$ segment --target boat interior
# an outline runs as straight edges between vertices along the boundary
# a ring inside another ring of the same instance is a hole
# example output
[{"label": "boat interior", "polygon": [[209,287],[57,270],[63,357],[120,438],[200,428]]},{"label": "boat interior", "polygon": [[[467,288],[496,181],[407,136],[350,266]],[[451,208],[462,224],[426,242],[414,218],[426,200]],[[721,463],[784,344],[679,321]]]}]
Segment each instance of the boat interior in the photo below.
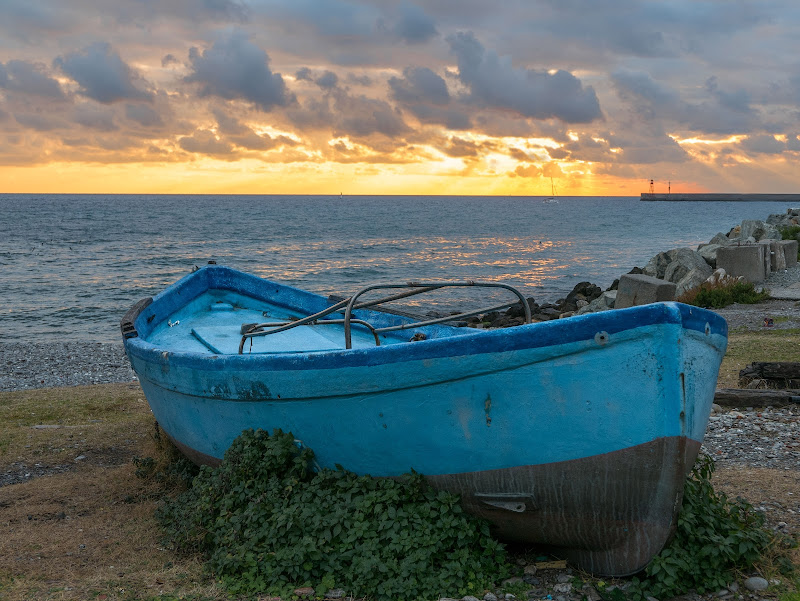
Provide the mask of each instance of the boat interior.
[{"label": "boat interior", "polygon": [[[210,288],[178,309],[167,319],[156,325],[146,337],[147,341],[159,347],[180,351],[217,355],[316,352],[356,349],[411,342],[433,337],[460,335],[476,331],[444,325],[449,322],[463,320],[467,317],[502,309],[521,302],[526,313],[526,323],[530,322],[530,312],[523,295],[512,287],[502,284],[469,282],[412,283],[368,286],[351,297],[334,302],[322,310],[312,313],[250,296],[234,290]],[[443,288],[469,286],[505,288],[513,292],[515,298],[503,304],[466,312],[428,319],[399,315],[385,308],[386,303]],[[361,300],[368,292],[390,289],[394,292],[371,300]]]}]

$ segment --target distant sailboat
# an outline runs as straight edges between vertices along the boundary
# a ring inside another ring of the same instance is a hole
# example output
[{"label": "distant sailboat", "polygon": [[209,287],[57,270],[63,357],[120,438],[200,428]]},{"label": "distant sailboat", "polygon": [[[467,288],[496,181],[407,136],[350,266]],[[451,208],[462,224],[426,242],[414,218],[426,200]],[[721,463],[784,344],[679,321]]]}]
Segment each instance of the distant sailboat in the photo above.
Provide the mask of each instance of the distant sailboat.
[{"label": "distant sailboat", "polygon": [[542,201],[545,203],[558,203],[557,196],[554,185],[553,179],[551,176],[551,197],[546,198]]}]

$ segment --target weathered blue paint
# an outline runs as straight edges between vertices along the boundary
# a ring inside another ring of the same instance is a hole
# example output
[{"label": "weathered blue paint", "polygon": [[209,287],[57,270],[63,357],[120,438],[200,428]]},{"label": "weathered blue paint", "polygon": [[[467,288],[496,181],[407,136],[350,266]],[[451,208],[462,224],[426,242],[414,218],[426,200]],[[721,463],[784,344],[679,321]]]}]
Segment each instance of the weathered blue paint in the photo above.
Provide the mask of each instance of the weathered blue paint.
[{"label": "weathered blue paint", "polygon": [[[674,513],[674,504],[702,440],[727,339],[727,323],[715,313],[675,303],[662,303],[492,331],[436,326],[421,328],[427,339],[409,343],[417,329],[384,335],[379,348],[365,329],[354,328],[354,349],[345,350],[341,325],[306,326],[258,339],[239,356],[240,324],[308,315],[329,306],[324,298],[219,266],[209,266],[189,275],[156,296],[133,321],[138,337],[125,339],[126,350],[160,426],[189,454],[201,462],[219,460],[234,438],[246,428],[284,429],[313,449],[321,466],[340,464],[355,472],[391,477],[414,469],[465,495],[531,494],[536,485],[496,475],[541,467],[556,481],[567,473],[557,466],[596,465],[599,457],[629,457],[630,469],[665,470],[652,485],[667,497],[659,518],[650,517],[650,493],[635,492],[636,501],[605,500],[619,507],[600,520],[654,521],[667,536]],[[615,557],[584,562],[592,569],[614,574],[631,570],[642,558],[620,560],[618,551]],[[403,317],[360,310],[356,315],[378,327],[405,322]],[[610,472],[606,479],[622,490],[635,489],[637,482],[622,481]],[[464,488],[467,474],[493,474]],[[672,450],[654,460],[654,445]],[[618,458],[601,469],[616,471]],[[598,490],[598,503],[612,492]]]}]

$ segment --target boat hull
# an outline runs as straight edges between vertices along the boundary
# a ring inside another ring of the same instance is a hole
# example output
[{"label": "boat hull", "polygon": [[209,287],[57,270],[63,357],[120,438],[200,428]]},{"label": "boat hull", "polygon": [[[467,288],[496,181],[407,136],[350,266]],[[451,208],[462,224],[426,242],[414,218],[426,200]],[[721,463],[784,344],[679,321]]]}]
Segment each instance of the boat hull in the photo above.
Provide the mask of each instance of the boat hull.
[{"label": "boat hull", "polygon": [[[358,473],[391,478],[413,469],[426,475],[434,486],[461,494],[467,511],[490,520],[500,538],[554,546],[580,567],[597,574],[624,575],[638,571],[661,549],[672,531],[685,480],[702,442],[726,338],[725,322],[708,312],[675,304],[661,304],[498,331],[472,333],[371,349],[250,356],[174,352],[138,338],[126,338],[126,350],[158,422],[184,453],[198,463],[218,464],[233,439],[247,428],[290,430],[302,444],[313,449],[321,467],[341,466]],[[158,314],[159,297],[140,314]]]}]

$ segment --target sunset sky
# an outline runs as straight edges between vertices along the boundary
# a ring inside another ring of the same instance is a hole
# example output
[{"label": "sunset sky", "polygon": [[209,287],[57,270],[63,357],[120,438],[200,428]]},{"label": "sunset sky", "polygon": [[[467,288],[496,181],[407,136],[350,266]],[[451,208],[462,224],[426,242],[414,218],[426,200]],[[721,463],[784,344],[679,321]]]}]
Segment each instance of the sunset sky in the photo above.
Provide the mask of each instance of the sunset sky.
[{"label": "sunset sky", "polygon": [[399,0],[0,0],[0,192],[419,194],[551,195],[551,180],[559,195],[639,195],[653,178],[656,192],[684,191],[800,193],[800,4],[795,0],[711,1],[677,0]]}]

